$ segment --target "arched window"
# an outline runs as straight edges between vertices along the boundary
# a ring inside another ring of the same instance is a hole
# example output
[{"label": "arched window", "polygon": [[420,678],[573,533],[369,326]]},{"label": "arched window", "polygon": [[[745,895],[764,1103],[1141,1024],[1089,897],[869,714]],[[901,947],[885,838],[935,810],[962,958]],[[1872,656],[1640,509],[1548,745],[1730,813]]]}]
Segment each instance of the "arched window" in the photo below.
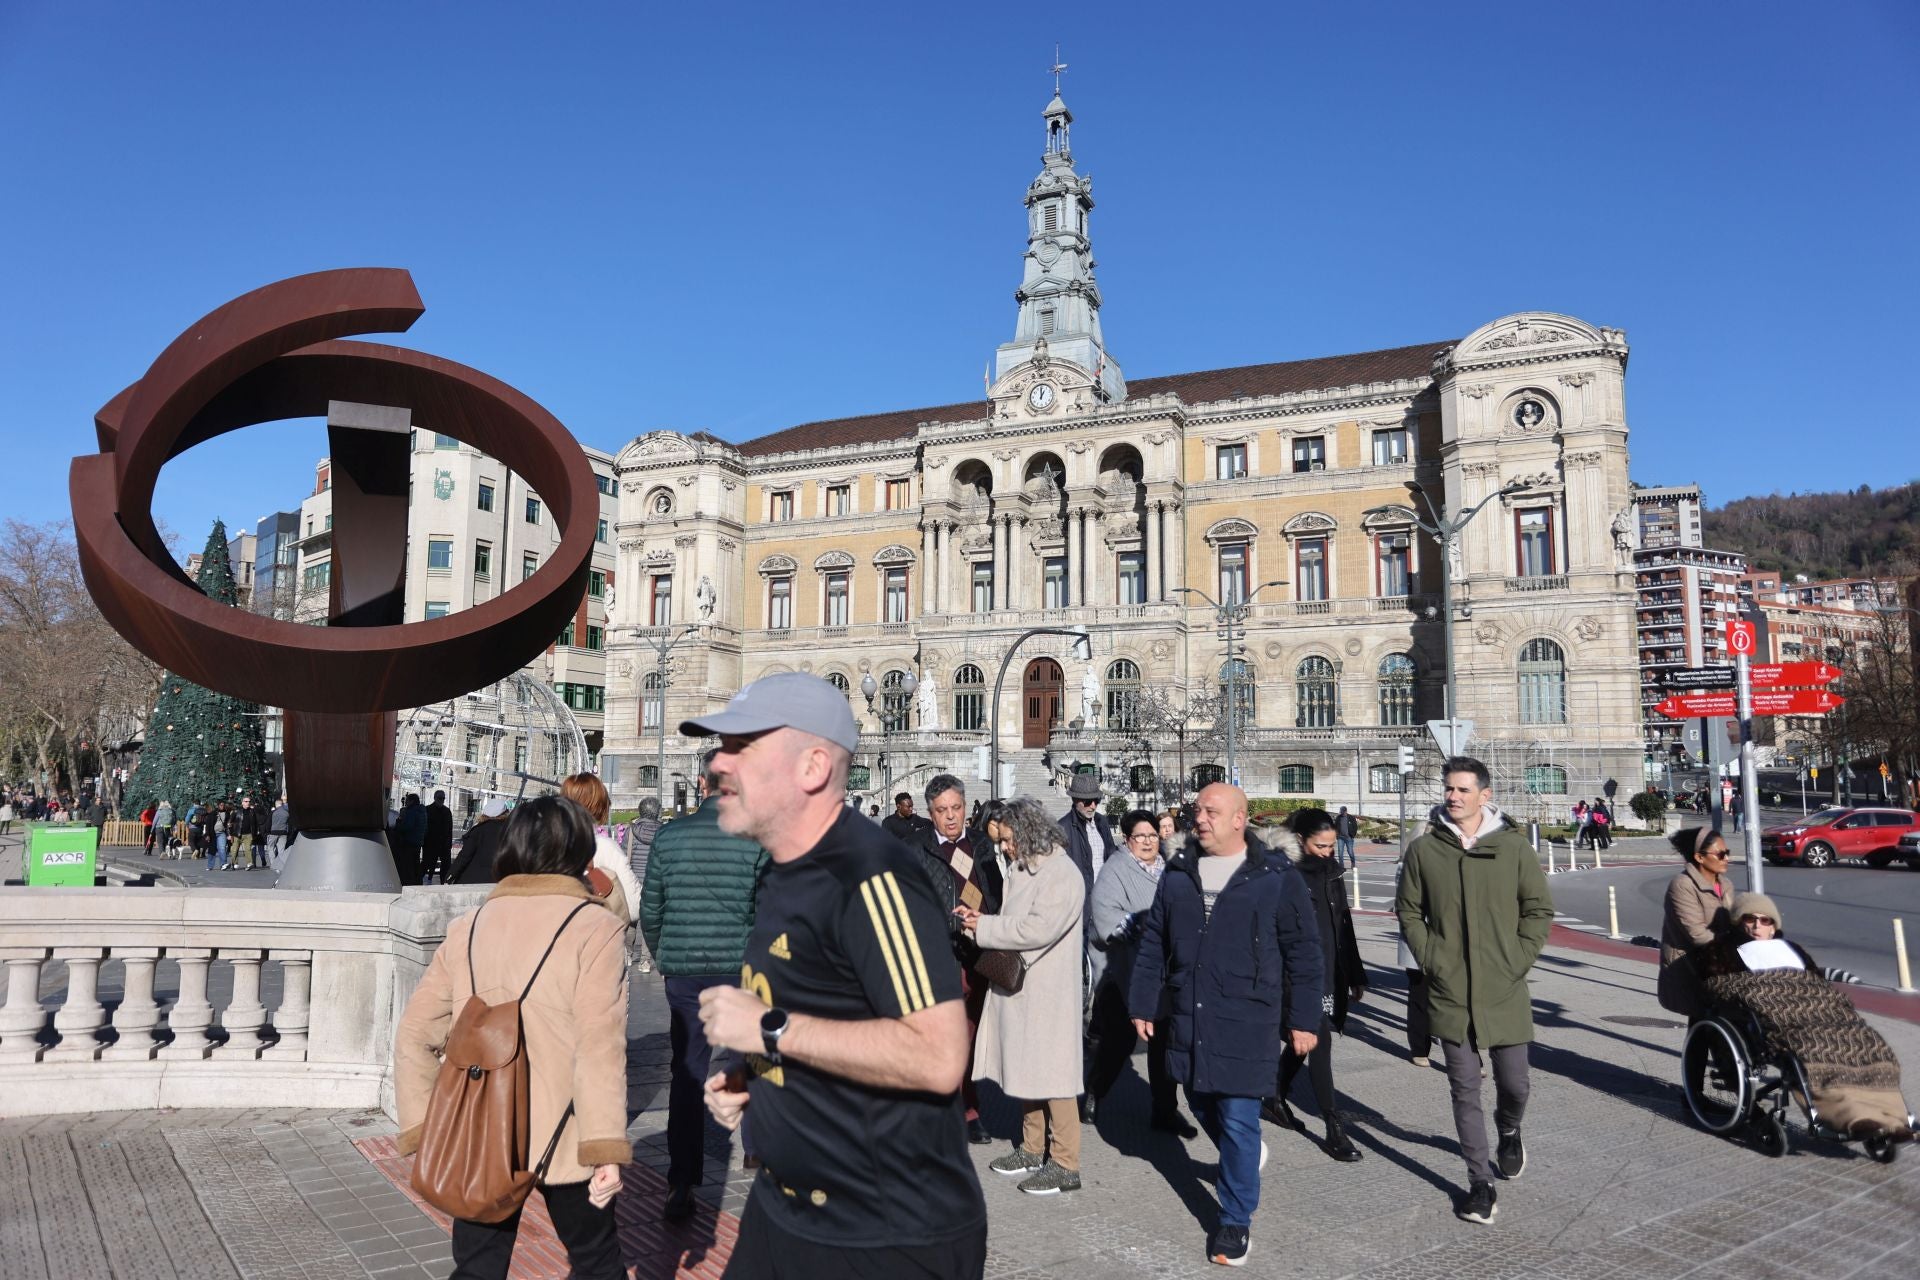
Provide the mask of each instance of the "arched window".
[{"label": "arched window", "polygon": [[1191,769],[1191,781],[1193,789],[1197,791],[1214,783],[1227,781],[1225,767],[1218,764],[1200,764]]},{"label": "arched window", "polygon": [[850,697],[851,686],[847,676],[839,672],[828,672],[824,679],[844,696]]},{"label": "arched window", "polygon": [[1139,667],[1130,660],[1120,659],[1111,663],[1106,672],[1106,727],[1110,730],[1122,732],[1136,732],[1138,723],[1137,707],[1141,684]]},{"label": "arched window", "polygon": [[1378,670],[1379,696],[1379,723],[1383,726],[1410,726],[1415,723],[1414,690],[1415,664],[1406,653],[1392,653],[1381,659]]},{"label": "arched window", "polygon": [[1235,658],[1222,665],[1219,675],[1219,691],[1222,708],[1234,707],[1235,724],[1240,728],[1252,725],[1256,711],[1256,674],[1252,665],[1243,659]]},{"label": "arched window", "polygon": [[1376,764],[1369,767],[1369,790],[1376,793],[1396,794],[1404,790],[1404,780],[1396,764]]},{"label": "arched window", "polygon": [[899,670],[886,672],[882,680],[881,711],[883,730],[887,732],[900,732],[911,728],[912,696],[903,687],[907,672]]},{"label": "arched window", "polygon": [[1526,794],[1543,795],[1567,795],[1567,776],[1564,767],[1547,764],[1528,764],[1524,771],[1524,790]]},{"label": "arched window", "polygon": [[1551,639],[1537,638],[1528,642],[1521,650],[1517,667],[1520,717],[1522,724],[1566,724],[1566,672],[1563,650]]},{"label": "arched window", "polygon": [[1311,794],[1314,788],[1315,773],[1312,765],[1300,764],[1282,766],[1278,773],[1278,791],[1284,794]]},{"label": "arched window", "polygon": [[659,773],[657,765],[642,765],[639,769],[639,784],[643,787],[656,787],[659,782]]},{"label": "arched window", "polygon": [[664,682],[659,672],[647,672],[642,679],[641,714],[641,730],[647,733],[655,733],[660,728]]},{"label": "arched window", "polygon": [[1300,727],[1333,728],[1339,721],[1339,700],[1337,679],[1332,662],[1327,658],[1315,655],[1301,660],[1296,673],[1296,725]]},{"label": "arched window", "polygon": [[964,664],[957,668],[954,675],[953,715],[955,728],[964,731],[980,731],[986,727],[986,716],[984,678],[981,668],[972,664]]}]

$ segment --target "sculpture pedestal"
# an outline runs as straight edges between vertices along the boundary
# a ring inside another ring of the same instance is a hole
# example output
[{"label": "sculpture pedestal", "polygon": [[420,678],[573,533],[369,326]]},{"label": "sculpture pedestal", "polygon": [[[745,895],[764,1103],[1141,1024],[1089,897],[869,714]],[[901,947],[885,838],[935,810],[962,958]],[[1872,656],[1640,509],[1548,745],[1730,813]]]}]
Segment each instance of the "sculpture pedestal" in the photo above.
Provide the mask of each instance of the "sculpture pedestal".
[{"label": "sculpture pedestal", "polygon": [[402,888],[384,832],[353,832],[303,833],[290,848],[275,888],[287,889],[398,894]]}]

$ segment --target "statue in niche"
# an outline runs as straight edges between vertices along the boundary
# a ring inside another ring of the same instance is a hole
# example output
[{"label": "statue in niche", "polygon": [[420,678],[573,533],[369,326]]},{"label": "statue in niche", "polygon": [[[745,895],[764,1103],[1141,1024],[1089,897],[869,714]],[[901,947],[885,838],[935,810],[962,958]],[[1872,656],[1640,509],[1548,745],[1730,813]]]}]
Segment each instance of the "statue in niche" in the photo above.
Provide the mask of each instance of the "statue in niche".
[{"label": "statue in niche", "polygon": [[934,675],[930,671],[923,674],[919,681],[916,693],[918,705],[918,721],[921,728],[930,730],[938,728],[938,702],[937,685]]},{"label": "statue in niche", "polygon": [[1084,669],[1081,683],[1082,719],[1087,727],[1096,728],[1104,722],[1100,714],[1101,685],[1095,662],[1089,661]]},{"label": "statue in niche", "polygon": [[699,620],[704,623],[711,622],[717,605],[717,591],[709,576],[703,574],[697,584],[695,596]]},{"label": "statue in niche", "polygon": [[1631,566],[1634,547],[1634,510],[1631,503],[1617,513],[1610,526],[1618,565],[1623,569]]}]

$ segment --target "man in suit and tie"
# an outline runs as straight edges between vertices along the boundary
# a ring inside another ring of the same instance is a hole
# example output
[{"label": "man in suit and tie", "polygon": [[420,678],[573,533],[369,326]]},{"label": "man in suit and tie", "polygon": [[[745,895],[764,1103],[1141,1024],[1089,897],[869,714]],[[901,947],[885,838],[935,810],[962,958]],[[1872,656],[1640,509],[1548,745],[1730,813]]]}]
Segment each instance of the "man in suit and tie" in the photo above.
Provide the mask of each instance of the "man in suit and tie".
[{"label": "man in suit and tie", "polygon": [[[929,781],[924,791],[932,823],[916,829],[910,844],[918,849],[941,902],[947,909],[955,958],[960,965],[970,1037],[976,1033],[989,982],[972,970],[979,950],[952,915],[953,908],[962,905],[989,915],[999,911],[1003,885],[1001,873],[984,834],[966,827],[967,806],[964,781],[951,774],[939,774]],[[993,1140],[981,1124],[970,1059],[962,1087],[969,1142],[986,1146]]]}]

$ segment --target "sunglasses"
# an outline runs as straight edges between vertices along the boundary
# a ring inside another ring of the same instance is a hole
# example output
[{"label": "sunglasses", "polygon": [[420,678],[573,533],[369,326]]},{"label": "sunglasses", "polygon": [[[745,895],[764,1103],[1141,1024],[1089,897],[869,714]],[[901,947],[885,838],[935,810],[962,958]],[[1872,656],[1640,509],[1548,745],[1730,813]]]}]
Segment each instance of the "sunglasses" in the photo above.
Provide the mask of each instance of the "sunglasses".
[{"label": "sunglasses", "polygon": [[1777,923],[1773,918],[1764,916],[1747,915],[1740,918],[1741,925],[1760,924],[1777,927]]}]

